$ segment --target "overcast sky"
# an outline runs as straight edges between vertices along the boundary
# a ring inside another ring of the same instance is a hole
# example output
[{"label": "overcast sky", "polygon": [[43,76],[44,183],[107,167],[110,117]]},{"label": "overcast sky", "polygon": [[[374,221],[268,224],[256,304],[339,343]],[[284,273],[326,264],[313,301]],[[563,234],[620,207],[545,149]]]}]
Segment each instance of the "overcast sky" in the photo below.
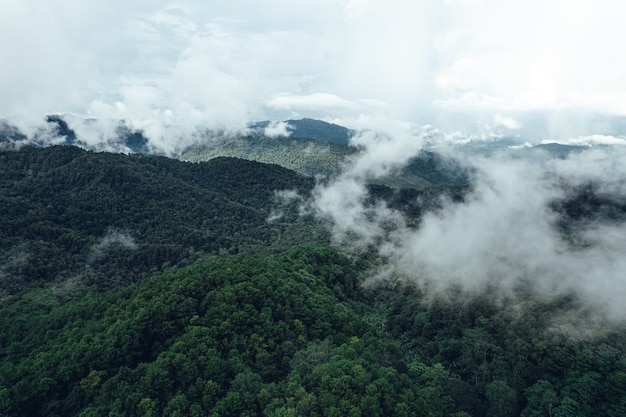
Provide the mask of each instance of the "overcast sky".
[{"label": "overcast sky", "polygon": [[351,125],[360,119],[379,116],[420,124],[430,124],[445,132],[459,132],[463,135],[520,135],[536,141],[559,137],[580,141],[582,137],[620,139],[626,129],[626,55],[624,51],[626,2],[615,0],[269,0],[198,1],[136,0],[89,2],[82,0],[2,0],[0,7],[0,116],[14,120],[37,119],[48,113],[72,113],[76,115],[133,120],[136,127],[148,127],[156,123],[178,126],[204,125],[215,128],[236,128],[251,120],[315,117]]}]

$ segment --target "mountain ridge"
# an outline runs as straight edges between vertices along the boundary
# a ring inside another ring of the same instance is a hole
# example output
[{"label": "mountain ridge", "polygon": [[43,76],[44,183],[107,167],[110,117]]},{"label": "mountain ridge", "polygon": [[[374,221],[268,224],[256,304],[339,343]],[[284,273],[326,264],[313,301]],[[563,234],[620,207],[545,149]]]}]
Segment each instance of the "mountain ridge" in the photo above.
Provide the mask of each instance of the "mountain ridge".
[{"label": "mountain ridge", "polygon": [[[279,166],[231,158],[218,158],[209,162],[192,164],[165,157],[138,154],[130,155],[90,152],[71,146],[55,146],[46,148],[23,148],[18,151],[0,151],[0,201],[6,215],[0,216],[0,258],[6,262],[0,274],[5,289],[55,281],[59,276],[88,275],[113,275],[124,281],[132,280],[166,264],[174,265],[188,258],[192,260],[202,255],[244,252],[288,244],[291,226],[287,221],[303,226],[306,220],[299,218],[296,207],[280,206],[276,200],[275,191],[297,190],[305,195],[313,186],[313,180]],[[115,245],[98,263],[89,265],[87,261],[93,249],[113,235],[126,236],[136,243],[131,251]],[[267,221],[274,209],[281,209],[283,218],[271,223]],[[312,240],[322,231],[311,226]]]}]

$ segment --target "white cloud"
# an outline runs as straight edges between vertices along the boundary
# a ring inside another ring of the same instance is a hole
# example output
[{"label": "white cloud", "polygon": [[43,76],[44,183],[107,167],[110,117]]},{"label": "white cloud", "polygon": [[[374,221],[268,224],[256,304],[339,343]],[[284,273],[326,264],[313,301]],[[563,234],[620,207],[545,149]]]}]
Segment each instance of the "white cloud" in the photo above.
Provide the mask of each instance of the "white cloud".
[{"label": "white cloud", "polygon": [[[67,119],[85,143],[107,145],[121,119],[129,129],[142,130],[152,148],[173,155],[211,130],[234,131],[244,128],[249,120],[285,119],[294,115],[340,121],[360,131],[352,141],[364,151],[336,181],[317,187],[317,210],[333,220],[339,234],[351,231],[373,238],[384,232],[380,222],[390,219],[401,227],[402,218],[384,207],[363,208],[364,182],[402,166],[421,149],[423,136],[418,124],[430,124],[442,142],[462,142],[514,134],[534,144],[545,139],[575,144],[623,144],[626,126],[626,57],[620,45],[626,37],[626,3],[620,1],[510,0],[301,0],[202,2],[198,0],[142,0],[95,2],[72,0],[3,0],[0,4],[0,115],[29,135],[55,135],[42,129],[45,113],[72,114]],[[624,155],[621,150],[611,155],[600,150],[541,167],[523,161],[485,162],[476,190],[465,205],[451,206],[427,219],[419,231],[392,236],[389,247],[396,246],[398,259],[447,276],[469,280],[502,276],[516,277],[533,270],[550,285],[587,287],[599,299],[616,300],[617,296],[606,291],[625,266],[614,249],[621,245],[624,229],[591,228],[587,233],[594,246],[577,254],[563,248],[550,226],[550,214],[545,205],[555,193],[551,175],[583,183],[591,178],[622,194]],[[274,134],[288,133],[285,125],[274,125]],[[584,274],[601,280],[592,288]],[[612,184],[602,182],[604,176],[616,179]]]},{"label": "white cloud", "polygon": [[[626,9],[623,3],[611,0],[567,2],[559,0],[518,2],[485,0],[480,2],[448,2],[448,27],[439,38],[439,54],[442,64],[439,68],[440,80],[454,80],[454,85],[466,86],[438,98],[437,105],[447,108],[493,110],[530,110],[574,107],[623,114],[623,108],[614,91],[623,92],[626,86],[622,71],[626,62],[615,43],[626,35],[626,30],[619,20]],[[451,83],[443,82],[441,86],[446,87]]]},{"label": "white cloud", "polygon": [[[457,284],[470,291],[492,286],[512,298],[515,289],[527,285],[540,296],[550,297],[570,292],[578,294],[584,304],[615,320],[622,320],[626,264],[622,255],[626,239],[626,224],[605,219],[582,221],[576,228],[576,241],[584,241],[585,245],[575,245],[565,239],[558,229],[559,213],[554,210],[552,203],[568,197],[578,187],[596,183],[596,192],[619,202],[626,201],[626,169],[622,163],[625,156],[623,148],[601,149],[572,154],[566,159],[533,159],[497,157],[472,159],[477,171],[474,176],[472,189],[462,203],[444,202],[440,210],[424,214],[418,229],[405,227],[406,221],[399,213],[384,206],[366,206],[365,180],[387,173],[390,166],[401,166],[415,150],[399,140],[397,149],[406,149],[406,154],[391,152],[379,159],[371,159],[385,142],[364,136],[359,140],[364,143],[365,151],[337,180],[317,187],[314,206],[321,216],[333,222],[336,241],[361,247],[375,241],[380,252],[393,268],[403,267],[403,273],[435,291]],[[364,168],[371,164],[378,164],[378,168]],[[388,232],[391,224],[396,231]]]},{"label": "white cloud", "polygon": [[300,111],[305,110],[334,109],[344,109],[354,107],[357,105],[334,94],[322,93],[315,93],[308,95],[295,95],[289,94],[279,95],[271,99],[267,103],[267,105],[272,108],[284,110],[296,110]]},{"label": "white cloud", "polygon": [[500,126],[511,130],[515,130],[521,128],[521,124],[513,118],[501,115],[502,114],[498,113],[494,115],[494,124],[496,127],[500,127]]},{"label": "white cloud", "polygon": [[570,145],[586,146],[599,145],[626,145],[626,139],[623,137],[618,137],[607,135],[591,135],[587,136],[582,136],[570,138],[554,140],[547,139],[542,141],[542,143],[558,143]]},{"label": "white cloud", "polygon": [[402,216],[382,205],[366,208],[365,201],[368,195],[366,185],[370,180],[382,177],[406,165],[411,158],[417,155],[423,145],[423,133],[410,124],[395,122],[385,118],[362,118],[356,122],[362,129],[350,139],[350,144],[360,149],[359,154],[348,162],[343,172],[336,178],[327,183],[319,184],[314,191],[314,197],[310,209],[332,223],[337,241],[341,242],[350,236],[349,243],[362,247],[372,242],[384,233],[383,222],[402,222]]},{"label": "white cloud", "polygon": [[291,135],[291,130],[294,127],[285,122],[271,122],[264,130],[264,135],[272,138],[279,137],[287,137]]},{"label": "white cloud", "polygon": [[[355,119],[379,114],[416,123],[430,123],[449,131],[468,130],[468,134],[483,134],[484,120],[493,123],[498,114],[523,124],[523,133],[542,134],[534,142],[558,132],[561,136],[618,135],[624,132],[602,129],[571,132],[571,119],[556,120],[550,115],[555,111],[626,116],[626,58],[618,45],[626,31],[620,20],[626,9],[622,2],[608,0],[568,2],[563,0],[497,1],[321,0],[268,0],[262,4],[245,0],[206,3],[195,0],[116,0],[96,5],[74,0],[5,0],[0,6],[0,34],[5,41],[0,46],[3,64],[0,68],[0,114],[23,126],[40,125],[44,113],[71,113],[101,118],[122,116],[132,125],[144,127],[154,143],[172,150],[183,144],[197,125],[219,129],[240,129],[248,120],[281,119],[298,116],[327,119]],[[537,111],[546,115],[538,124],[550,124],[549,129],[534,129],[524,116]],[[500,119],[500,127],[510,129],[516,124]],[[481,123],[466,123],[471,117],[481,119]]]}]

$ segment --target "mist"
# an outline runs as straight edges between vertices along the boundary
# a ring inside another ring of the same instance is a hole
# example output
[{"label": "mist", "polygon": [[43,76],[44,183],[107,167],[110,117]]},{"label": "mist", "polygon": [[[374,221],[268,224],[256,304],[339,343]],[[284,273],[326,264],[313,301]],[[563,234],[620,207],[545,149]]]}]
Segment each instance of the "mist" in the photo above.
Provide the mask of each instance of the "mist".
[{"label": "mist", "polygon": [[99,239],[97,243],[93,244],[90,249],[87,259],[87,264],[92,264],[105,257],[107,250],[111,248],[122,248],[126,250],[133,250],[137,248],[137,244],[134,238],[129,233],[111,228],[107,231],[106,235]]},{"label": "mist", "polygon": [[[317,185],[312,206],[319,216],[332,224],[335,242],[357,252],[374,246],[387,267],[397,270],[430,291],[441,292],[454,286],[473,292],[496,288],[503,296],[513,298],[522,289],[548,299],[573,293],[579,296],[585,306],[612,320],[622,320],[626,293],[626,221],[623,210],[626,199],[626,169],[623,163],[626,151],[623,147],[591,148],[562,159],[535,152],[526,156],[510,151],[499,152],[488,157],[456,152],[447,147],[448,156],[457,158],[474,167],[470,188],[462,203],[441,199],[439,208],[423,214],[417,227],[409,227],[410,221],[400,212],[380,203],[374,206],[367,204],[366,182],[404,165],[418,152],[424,136],[406,129],[404,134],[377,136],[368,131],[355,136],[353,144],[362,148],[362,152],[346,166],[344,171],[337,179]],[[619,208],[613,216],[600,213],[603,208],[585,208],[590,212],[575,219],[569,218],[559,205],[574,198],[584,187],[591,187],[596,195]],[[569,234],[564,233],[563,224],[570,224]]]}]

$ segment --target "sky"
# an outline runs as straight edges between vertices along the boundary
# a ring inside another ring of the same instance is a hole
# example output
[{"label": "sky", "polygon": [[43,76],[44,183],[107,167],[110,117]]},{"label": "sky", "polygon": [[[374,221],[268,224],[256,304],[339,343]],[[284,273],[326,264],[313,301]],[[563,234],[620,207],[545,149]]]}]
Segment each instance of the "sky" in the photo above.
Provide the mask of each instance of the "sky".
[{"label": "sky", "polygon": [[432,126],[445,136],[484,139],[509,136],[537,142],[554,140],[586,142],[623,141],[626,125],[626,57],[620,44],[626,37],[626,27],[621,20],[626,13],[626,3],[616,0],[428,0],[268,0],[261,2],[246,0],[213,1],[113,0],[99,4],[77,0],[3,0],[0,5],[0,56],[0,116],[25,130],[32,129],[45,114],[58,113],[108,120],[123,119],[157,142],[182,141],[198,128],[238,130],[249,121],[312,117],[356,127],[381,119]]}]

